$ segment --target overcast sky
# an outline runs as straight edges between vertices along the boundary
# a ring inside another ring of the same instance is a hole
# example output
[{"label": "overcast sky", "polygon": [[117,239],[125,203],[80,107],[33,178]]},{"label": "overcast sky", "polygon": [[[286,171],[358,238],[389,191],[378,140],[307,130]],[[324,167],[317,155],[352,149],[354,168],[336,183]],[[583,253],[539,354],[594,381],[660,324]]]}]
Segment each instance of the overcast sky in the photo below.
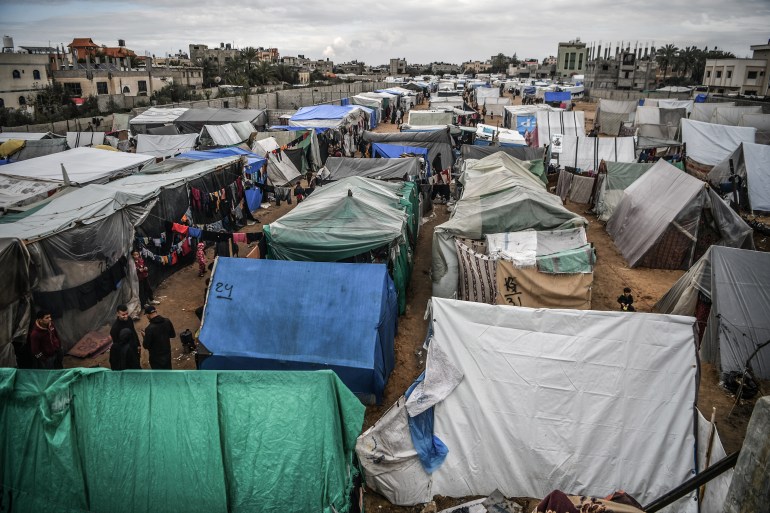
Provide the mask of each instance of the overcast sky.
[{"label": "overcast sky", "polygon": [[159,57],[182,49],[187,54],[190,42],[214,46],[227,41],[239,48],[247,46],[276,46],[283,57],[303,54],[309,58],[329,58],[338,63],[358,59],[370,65],[384,64],[392,57],[403,57],[410,63],[482,61],[497,53],[542,59],[556,53],[558,42],[579,37],[584,43],[630,41],[633,48],[635,42],[718,47],[742,57],[750,55],[749,45],[766,43],[770,37],[770,0],[650,0],[643,2],[620,0],[542,0],[529,2],[494,0],[392,0],[385,2],[338,0],[209,0],[202,2],[179,0],[0,0],[0,31],[13,37],[16,46],[45,46],[71,42],[74,37],[90,37],[99,45],[116,46],[118,38],[125,39],[127,47],[142,55],[148,52]]}]

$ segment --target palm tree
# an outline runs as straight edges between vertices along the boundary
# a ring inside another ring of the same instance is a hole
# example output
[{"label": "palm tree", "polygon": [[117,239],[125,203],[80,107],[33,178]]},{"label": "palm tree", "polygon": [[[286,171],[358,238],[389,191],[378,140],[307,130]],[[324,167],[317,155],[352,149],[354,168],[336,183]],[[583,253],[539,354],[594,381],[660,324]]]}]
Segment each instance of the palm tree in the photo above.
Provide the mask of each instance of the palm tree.
[{"label": "palm tree", "polygon": [[245,63],[241,56],[236,56],[236,57],[226,62],[224,75],[227,83],[232,84],[241,84],[244,80],[244,65]]},{"label": "palm tree", "polygon": [[664,68],[664,75],[663,79],[664,85],[666,80],[669,66],[673,64],[677,54],[679,50],[674,44],[668,44],[663,47],[658,49],[656,53],[656,59],[658,62],[658,64]]},{"label": "palm tree", "polygon": [[293,70],[288,66],[283,64],[280,64],[273,67],[274,75],[277,80],[291,84],[295,84],[298,80],[298,73]]},{"label": "palm tree", "polygon": [[698,49],[692,45],[680,50],[676,58],[676,67],[678,72],[686,78],[690,79],[687,72],[692,70],[695,66],[697,57]]},{"label": "palm tree", "polygon": [[252,47],[247,47],[240,51],[240,55],[246,63],[247,67],[247,74],[250,73],[252,67],[252,63],[257,61],[259,56],[258,50]]},{"label": "palm tree", "polygon": [[275,76],[275,69],[267,62],[263,61],[258,63],[255,67],[250,70],[249,75],[249,80],[252,85],[264,85],[269,83]]}]

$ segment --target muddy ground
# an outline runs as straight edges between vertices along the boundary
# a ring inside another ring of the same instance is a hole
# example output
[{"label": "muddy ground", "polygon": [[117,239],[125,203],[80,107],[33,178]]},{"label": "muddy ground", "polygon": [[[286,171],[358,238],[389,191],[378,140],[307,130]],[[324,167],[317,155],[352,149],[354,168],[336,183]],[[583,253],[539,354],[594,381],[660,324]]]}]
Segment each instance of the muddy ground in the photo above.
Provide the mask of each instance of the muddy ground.
[{"label": "muddy ground", "polygon": [[[435,226],[447,220],[449,216],[445,205],[436,205],[421,228],[415,253],[414,270],[407,294],[407,311],[399,320],[399,328],[395,343],[396,365],[387,385],[382,405],[367,407],[363,429],[370,427],[403,393],[424,368],[425,353],[421,350],[427,327],[424,317],[427,302],[431,295],[432,285],[430,277],[432,233]],[[632,288],[638,311],[649,312],[655,303],[684,272],[652,269],[630,269],[597,218],[586,211],[588,206],[568,203],[569,209],[584,216],[589,222],[587,235],[596,248],[597,258],[592,295],[592,308],[596,310],[617,310],[616,299],[626,285]],[[741,446],[754,401],[744,401],[733,409],[734,399],[718,386],[718,376],[713,366],[703,363],[699,390],[698,407],[707,419],[715,406],[719,434],[728,453],[738,450]],[[186,328],[195,332],[200,325],[193,311],[202,304],[205,278],[197,277],[197,266],[193,264],[181,269],[159,286],[155,292],[156,299],[160,300],[159,313],[171,319],[178,333]],[[365,498],[366,510],[372,512],[414,512],[422,510],[421,506],[407,507],[394,506],[376,493],[367,491]],[[279,218],[297,205],[283,204],[279,207],[272,205],[255,213],[260,222],[240,230],[244,232],[262,231],[262,226]],[[195,369],[194,356],[184,352],[178,338],[172,342],[173,369]],[[97,357],[83,360],[70,357],[65,357],[65,367],[86,366],[108,366],[109,352]],[[436,499],[440,509],[464,502],[472,498],[455,499],[440,497]],[[585,111],[588,130],[596,105],[581,102],[577,107]],[[393,124],[381,124],[376,132],[391,132],[397,130]],[[254,247],[240,244],[240,255],[244,256]],[[767,237],[757,237],[758,246],[767,247]],[[137,323],[137,329],[146,327],[146,319],[142,318]],[[144,368],[149,368],[145,351],[141,362]],[[770,391],[770,383],[763,383],[763,391]],[[213,257],[213,249],[209,249],[207,255],[210,262]],[[535,502],[529,501],[525,506],[531,510]]]}]

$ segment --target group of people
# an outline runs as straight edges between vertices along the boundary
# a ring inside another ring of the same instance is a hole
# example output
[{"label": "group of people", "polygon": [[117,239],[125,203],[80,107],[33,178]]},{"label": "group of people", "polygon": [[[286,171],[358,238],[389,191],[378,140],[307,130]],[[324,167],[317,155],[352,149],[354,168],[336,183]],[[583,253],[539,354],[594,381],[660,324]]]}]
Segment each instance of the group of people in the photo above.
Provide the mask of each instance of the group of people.
[{"label": "group of people", "polygon": [[[141,369],[141,351],[143,347],[148,353],[150,366],[154,370],[171,370],[171,339],[177,336],[173,325],[170,320],[158,314],[157,309],[152,305],[145,307],[144,312],[149,322],[146,328],[138,333],[132,320],[129,315],[128,306],[120,304],[116,310],[116,319],[111,327],[110,334],[113,344],[111,348],[109,360],[111,369],[116,370]],[[143,337],[142,343],[140,345],[139,336],[140,332]]]},{"label": "group of people", "polygon": [[403,111],[400,106],[393,106],[389,105],[386,109],[384,115],[384,121],[389,123],[396,124],[399,128],[403,123]]}]

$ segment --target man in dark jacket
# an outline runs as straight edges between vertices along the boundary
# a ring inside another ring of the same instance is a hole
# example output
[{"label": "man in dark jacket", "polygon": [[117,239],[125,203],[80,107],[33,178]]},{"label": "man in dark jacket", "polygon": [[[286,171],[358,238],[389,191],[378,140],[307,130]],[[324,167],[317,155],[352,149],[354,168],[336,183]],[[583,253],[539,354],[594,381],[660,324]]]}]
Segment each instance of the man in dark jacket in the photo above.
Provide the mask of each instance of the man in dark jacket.
[{"label": "man in dark jacket", "polygon": [[37,313],[35,321],[32,328],[29,332],[29,348],[35,363],[36,368],[47,369],[62,369],[63,355],[61,344],[53,323],[51,313],[45,310],[42,310]]},{"label": "man in dark jacket", "polygon": [[129,369],[141,369],[136,332],[124,327],[119,333],[117,339],[113,339],[113,344],[111,348],[109,358],[111,369],[117,371]]},{"label": "man in dark jacket", "polygon": [[150,305],[145,308],[145,313],[150,321],[144,332],[143,346],[149,353],[149,362],[152,369],[157,370],[172,370],[171,357],[171,348],[170,339],[177,337],[173,325],[170,320],[159,315],[155,307]]},{"label": "man in dark jacket", "polygon": [[132,334],[133,340],[131,345],[139,356],[140,354],[140,343],[138,335],[135,328],[134,321],[129,316],[128,306],[121,304],[116,307],[116,319],[113,323],[110,332],[110,334],[113,344],[119,343],[120,333],[123,329],[128,329]]}]

